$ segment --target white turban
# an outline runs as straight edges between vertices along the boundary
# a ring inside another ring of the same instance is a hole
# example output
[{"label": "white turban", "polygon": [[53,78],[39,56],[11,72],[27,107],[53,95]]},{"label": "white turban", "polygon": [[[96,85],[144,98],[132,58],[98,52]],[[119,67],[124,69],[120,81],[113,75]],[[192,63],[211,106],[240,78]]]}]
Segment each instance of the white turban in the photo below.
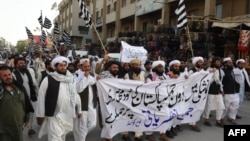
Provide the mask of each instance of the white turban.
[{"label": "white turban", "polygon": [[237,66],[239,62],[241,62],[245,63],[245,60],[243,59],[238,59],[236,62]]},{"label": "white turban", "polygon": [[178,60],[174,60],[169,63],[169,67],[173,66],[172,65],[176,64],[180,65],[182,63]]},{"label": "white turban", "polygon": [[230,61],[232,62],[231,58],[229,57],[227,57],[223,59],[223,62]]},{"label": "white turban", "polygon": [[82,58],[79,63],[82,64],[85,62],[89,62],[89,58]]},{"label": "white turban", "polygon": [[61,56],[56,56],[52,61],[51,63],[53,68],[54,69],[55,69],[55,65],[58,63],[66,62],[68,67],[68,63],[70,63],[69,59],[67,57]]},{"label": "white turban", "polygon": [[153,69],[159,65],[163,65],[161,66],[165,67],[165,63],[166,62],[162,61],[158,60],[160,61],[153,61],[152,65],[152,69]]},{"label": "white turban", "polygon": [[197,62],[201,60],[203,63],[204,61],[203,57],[199,57],[201,56],[197,57],[194,57],[192,61],[192,64],[195,65],[196,65]]}]

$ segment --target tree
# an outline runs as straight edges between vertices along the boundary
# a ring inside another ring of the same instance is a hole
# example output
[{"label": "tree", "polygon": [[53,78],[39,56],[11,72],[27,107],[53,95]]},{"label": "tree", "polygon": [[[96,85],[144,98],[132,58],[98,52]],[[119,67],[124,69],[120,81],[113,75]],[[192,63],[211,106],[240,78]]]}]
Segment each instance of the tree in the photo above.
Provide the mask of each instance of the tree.
[{"label": "tree", "polygon": [[16,47],[18,52],[22,52],[25,51],[26,43],[27,42],[23,40],[19,40],[21,41],[18,41]]}]

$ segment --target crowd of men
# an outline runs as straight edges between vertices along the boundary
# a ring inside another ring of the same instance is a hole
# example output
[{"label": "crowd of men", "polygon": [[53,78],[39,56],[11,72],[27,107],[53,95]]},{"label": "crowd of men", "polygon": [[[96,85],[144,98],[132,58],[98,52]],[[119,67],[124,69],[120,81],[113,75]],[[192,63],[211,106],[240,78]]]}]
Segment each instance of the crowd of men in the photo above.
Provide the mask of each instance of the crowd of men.
[{"label": "crowd of men", "polygon": [[[48,141],[65,141],[66,134],[73,131],[75,141],[84,141],[89,131],[96,127],[98,122],[100,127],[102,127],[101,113],[98,102],[98,93],[96,83],[98,80],[108,78],[123,79],[127,79],[149,83],[153,81],[160,81],[174,79],[188,79],[194,73],[205,71],[213,74],[208,94],[207,101],[202,117],[206,126],[212,126],[209,120],[211,111],[215,109],[216,126],[224,128],[225,120],[231,124],[237,124],[236,119],[241,118],[238,114],[238,110],[243,101],[244,97],[246,91],[250,92],[250,82],[248,73],[244,67],[246,63],[244,59],[239,59],[235,62],[229,57],[222,58],[218,57],[211,58],[206,61],[200,56],[193,57],[191,67],[187,65],[187,60],[180,58],[166,62],[165,60],[148,60],[143,64],[139,58],[132,59],[130,62],[120,62],[112,60],[106,52],[101,59],[96,56],[88,58],[80,57],[72,59],[61,55],[43,57],[39,55],[35,55],[28,57],[24,54],[10,58],[7,63],[2,61],[0,65],[0,78],[1,82],[0,97],[0,141],[23,141],[23,129],[27,127],[29,137],[37,133],[40,138],[44,135],[48,135]],[[184,129],[180,125],[175,125],[170,128],[160,132],[159,140],[168,141]],[[135,132],[133,135],[136,141],[141,141],[144,133],[147,140],[152,141],[157,140],[152,132]],[[194,121],[190,124],[190,129],[196,132],[201,132],[201,130]],[[40,131],[35,131],[32,127],[33,119],[36,119],[37,124],[41,126]],[[128,132],[121,132],[123,141],[131,140]],[[110,137],[107,141],[113,141]]]}]

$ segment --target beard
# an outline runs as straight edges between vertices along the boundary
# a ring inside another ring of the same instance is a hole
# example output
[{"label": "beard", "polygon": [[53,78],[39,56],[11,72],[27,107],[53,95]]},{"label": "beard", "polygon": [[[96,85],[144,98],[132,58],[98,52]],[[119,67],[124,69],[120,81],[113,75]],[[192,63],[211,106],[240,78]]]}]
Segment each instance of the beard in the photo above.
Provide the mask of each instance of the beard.
[{"label": "beard", "polygon": [[58,75],[59,74],[66,75],[67,71],[61,71],[57,70]]},{"label": "beard", "polygon": [[162,71],[155,70],[155,72],[158,76],[162,76],[164,72]]},{"label": "beard", "polygon": [[172,70],[173,73],[179,75],[180,75],[180,70]]},{"label": "beard", "polygon": [[3,81],[1,82],[3,87],[7,86],[11,86],[13,82],[13,79],[10,78],[5,81]]},{"label": "beard", "polygon": [[110,72],[114,77],[118,75],[118,71],[110,71]]},{"label": "beard", "polygon": [[140,74],[141,70],[140,68],[132,68],[132,73],[133,71],[136,75]]},{"label": "beard", "polygon": [[198,65],[198,63],[195,67],[200,69],[201,67],[202,69],[202,65]]},{"label": "beard", "polygon": [[27,71],[27,68],[25,67],[19,67],[18,70],[23,73]]}]

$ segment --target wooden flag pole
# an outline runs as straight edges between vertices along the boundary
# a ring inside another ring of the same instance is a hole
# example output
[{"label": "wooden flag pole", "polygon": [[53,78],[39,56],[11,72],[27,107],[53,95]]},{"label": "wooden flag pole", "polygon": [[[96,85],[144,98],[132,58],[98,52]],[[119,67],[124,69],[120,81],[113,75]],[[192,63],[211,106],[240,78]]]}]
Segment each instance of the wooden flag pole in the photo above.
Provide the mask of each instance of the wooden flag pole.
[{"label": "wooden flag pole", "polygon": [[189,42],[188,40],[188,45],[190,46],[192,57],[194,57],[194,55],[193,51],[191,38],[189,30],[189,29],[188,25],[186,28],[188,37]]},{"label": "wooden flag pole", "polygon": [[99,40],[101,43],[102,49],[103,47],[104,52],[108,52],[107,51],[105,47],[99,34],[96,28],[95,23],[92,23],[92,25],[97,35]]}]

